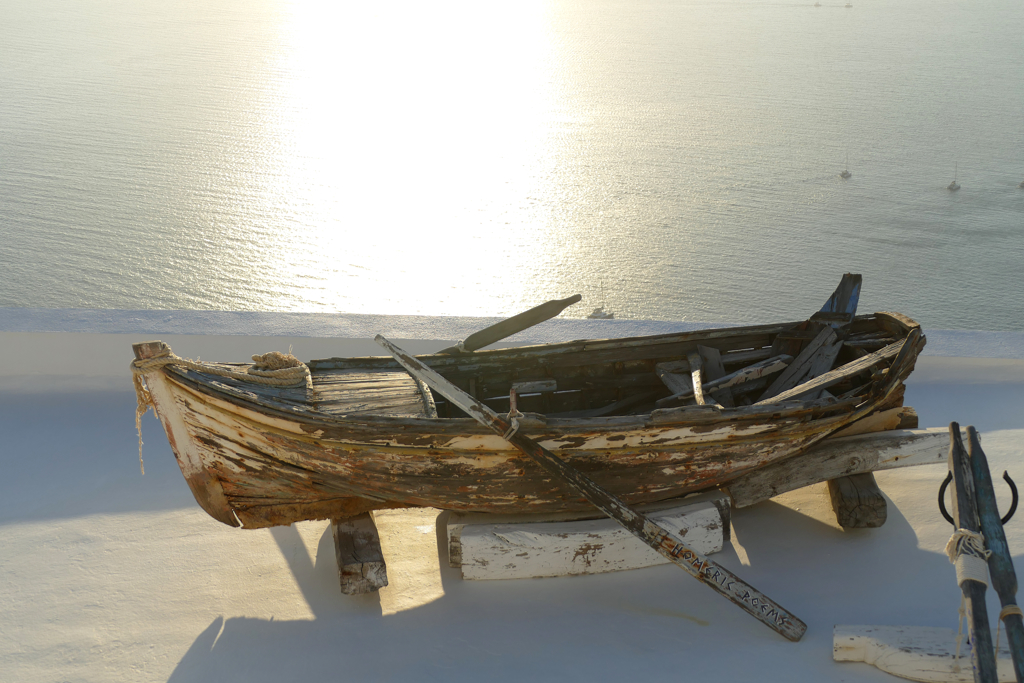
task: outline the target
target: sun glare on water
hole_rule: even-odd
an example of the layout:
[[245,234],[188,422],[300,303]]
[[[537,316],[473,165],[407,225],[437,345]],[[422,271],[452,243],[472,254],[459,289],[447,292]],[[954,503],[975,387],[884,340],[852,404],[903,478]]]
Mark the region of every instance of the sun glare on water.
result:
[[[551,129],[552,111],[559,103],[551,72],[551,35],[543,3],[345,4],[296,1],[282,29],[275,114],[265,120],[264,169],[267,186],[264,200],[278,205],[262,214],[276,223],[265,228],[274,247],[264,252],[257,270],[281,285],[271,307],[386,313],[496,314],[494,288],[522,290],[522,300],[532,306],[544,286],[550,225],[545,196],[559,158],[557,131]],[[383,295],[389,303],[366,309],[360,302],[381,301]]]

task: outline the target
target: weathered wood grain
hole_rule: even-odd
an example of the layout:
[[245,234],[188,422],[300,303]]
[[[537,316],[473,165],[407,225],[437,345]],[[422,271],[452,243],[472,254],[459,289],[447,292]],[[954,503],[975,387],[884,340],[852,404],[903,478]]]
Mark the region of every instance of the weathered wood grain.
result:
[[877,528],[885,523],[887,516],[887,507],[885,499],[872,473],[866,472],[832,479],[827,482],[832,507],[839,525],[844,528]]
[[787,639],[798,642],[806,630],[805,624],[772,600],[725,569],[688,546],[677,537],[600,487],[589,478],[519,431],[516,422],[502,418],[482,404],[463,392],[411,355],[377,335],[374,339],[383,346],[414,376],[426,382],[435,390],[443,394],[484,425],[490,428],[580,494],[595,506],[669,560]]
[[[779,355],[740,369],[704,384],[703,389],[708,392],[717,391],[724,389],[747,390],[747,385],[774,373],[784,370],[792,360],[791,356]],[[693,391],[689,382],[682,386],[684,390],[671,396],[659,400],[655,403],[660,409],[679,405],[693,397]]]
[[770,465],[730,481],[726,487],[733,500],[734,507],[740,508],[749,506],[787,492],[840,477],[902,467],[944,463],[948,455],[948,429],[896,430],[829,439],[820,442],[799,456]]
[[[985,582],[968,578],[959,585],[964,598],[969,637],[971,643],[976,680],[987,683],[997,679],[992,635],[989,626],[985,596],[987,586]],[[980,532],[980,525],[976,504],[976,496],[974,478],[968,455],[963,446],[960,427],[955,421],[949,424],[950,445],[948,465],[953,477],[952,517],[957,523],[958,528],[973,532]]]
[[350,595],[363,594],[376,591],[388,584],[386,565],[381,548],[379,535],[371,513],[364,513],[352,518],[331,520],[341,592]]
[[765,400],[758,401],[758,405],[773,402],[779,402],[802,397],[815,391],[829,387],[875,366],[891,358],[896,357],[905,344],[913,337],[915,343],[919,334],[915,329],[907,339],[886,347],[881,350],[842,366]]
[[[452,513],[447,523],[450,565],[461,569],[463,579],[480,580],[515,579],[590,574],[633,569],[668,563],[664,558],[609,518],[570,520],[565,514],[505,516],[470,513]],[[705,555],[720,551],[727,540],[730,520],[728,497],[716,492],[642,507],[642,511],[662,526],[688,542],[695,549]]]
[[[820,350],[825,349],[828,356],[836,343],[837,337],[835,330],[830,327],[825,327],[810,341],[782,373],[777,377],[760,398],[758,402],[763,402],[795,387],[806,377]],[[834,360],[834,354],[830,354]]]
[[[873,665],[882,671],[904,679],[942,683],[974,683],[975,679],[971,663],[973,655],[970,643],[965,639],[960,648],[960,660],[956,659],[957,646],[956,639],[957,633],[955,629],[917,626],[876,626],[838,625],[834,627],[833,644],[833,659],[838,662],[862,662]],[[1011,683],[1016,680],[1009,652],[1003,644],[998,657],[998,682]]]

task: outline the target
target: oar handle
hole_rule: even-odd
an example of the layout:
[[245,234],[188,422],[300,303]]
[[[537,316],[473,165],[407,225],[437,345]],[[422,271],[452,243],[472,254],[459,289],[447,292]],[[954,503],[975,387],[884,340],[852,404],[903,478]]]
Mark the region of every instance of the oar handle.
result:
[[582,299],[580,293],[564,299],[549,301],[469,335],[460,345],[446,348],[437,353],[453,355],[462,352],[473,352],[538,324],[556,316],[569,306],[578,302]]

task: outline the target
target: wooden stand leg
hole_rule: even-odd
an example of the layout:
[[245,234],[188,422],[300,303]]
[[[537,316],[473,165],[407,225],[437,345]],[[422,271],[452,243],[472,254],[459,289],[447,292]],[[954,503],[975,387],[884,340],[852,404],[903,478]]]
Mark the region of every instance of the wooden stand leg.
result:
[[877,485],[872,473],[868,472],[829,480],[828,485],[831,501],[839,524],[844,528],[873,528],[882,526],[887,519],[887,508],[885,499]]
[[386,566],[381,549],[379,536],[371,513],[364,513],[354,517],[331,520],[339,573],[341,592],[348,595],[362,594],[376,591],[388,584]]

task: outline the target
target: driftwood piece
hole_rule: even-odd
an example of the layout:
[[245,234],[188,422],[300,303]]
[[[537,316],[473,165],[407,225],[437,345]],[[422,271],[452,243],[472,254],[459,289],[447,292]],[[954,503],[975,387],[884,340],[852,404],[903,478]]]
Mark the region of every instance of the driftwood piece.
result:
[[[976,488],[976,501],[980,525],[987,549],[992,553],[988,560],[989,573],[994,590],[998,594],[1002,608],[1016,604],[1017,580],[996,501],[991,474],[985,454],[981,447],[979,435],[970,425],[967,429],[969,458]],[[1016,681],[1024,681],[1024,620],[1017,610],[1000,615],[1004,623],[1012,657]]]
[[[708,382],[703,385],[703,391],[712,392],[727,388],[734,388],[747,383],[752,383],[763,378],[768,375],[784,370],[792,360],[792,356],[781,355],[772,357],[723,376],[713,381]],[[680,393],[659,400],[655,403],[658,408],[666,408],[680,405],[693,396],[692,388],[687,385],[686,390]]]
[[[956,658],[956,631],[948,628],[913,626],[880,626],[838,625],[834,627],[833,646],[833,659],[838,662],[864,662],[892,675],[911,680],[956,683],[975,683],[974,673],[969,663],[972,658],[971,644],[965,640],[961,645],[959,663]],[[1016,681],[1010,655],[1004,642],[998,655],[998,680],[1002,683]]]
[[519,431],[516,423],[499,415],[461,390],[410,354],[395,346],[380,334],[374,339],[389,351],[395,359],[414,376],[424,380],[430,387],[443,395],[481,423],[503,437],[509,443],[557,477],[560,482],[579,493],[592,504],[669,560],[773,630],[791,641],[799,641],[806,631],[806,624],[727,569],[686,545],[678,537],[597,485],[589,478]]
[[[996,680],[995,659],[985,596],[987,585],[983,580],[965,578],[960,585],[964,600],[970,641],[973,645],[972,649],[976,680],[982,683],[992,683]],[[950,443],[949,456],[949,469],[952,474],[955,491],[952,497],[952,515],[959,529],[975,532],[980,531],[976,500],[974,477],[967,453],[963,446],[960,428],[956,421],[949,424]]]
[[867,370],[891,358],[896,357],[909,341],[912,348],[920,336],[920,331],[916,329],[911,331],[907,338],[878,351],[846,364],[768,399],[759,401],[756,405],[762,405],[800,398],[814,391],[826,388]]
[[363,594],[376,591],[388,584],[386,566],[380,544],[380,538],[371,513],[364,513],[354,517],[331,520],[340,584],[342,593],[349,595]]
[[746,507],[798,488],[849,475],[910,466],[945,463],[948,452],[948,429],[897,430],[826,439],[799,456],[754,471],[731,481],[726,486],[736,508]]
[[[463,579],[475,580],[516,579],[591,574],[640,568],[668,563],[665,559],[608,517],[586,519],[595,515],[571,514],[525,515],[513,516],[473,513],[452,513],[447,524],[450,566],[461,568]],[[718,491],[646,506],[640,508],[659,524],[686,539],[697,551],[708,554],[720,551],[728,537],[730,518],[728,496]]]
[[556,316],[569,306],[578,302],[583,298],[578,294],[561,300],[552,300],[509,318],[470,335],[460,345],[446,348],[437,353],[449,355],[475,351],[529,328]]
[[838,523],[842,528],[875,528],[883,525],[887,517],[887,507],[885,499],[872,473],[867,472],[828,480],[828,488],[833,509]]

